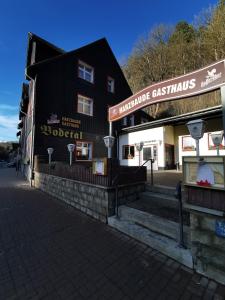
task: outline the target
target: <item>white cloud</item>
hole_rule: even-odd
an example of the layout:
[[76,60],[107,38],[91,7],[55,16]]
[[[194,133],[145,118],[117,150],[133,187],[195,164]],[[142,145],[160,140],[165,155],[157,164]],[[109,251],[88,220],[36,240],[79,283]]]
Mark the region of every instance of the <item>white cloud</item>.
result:
[[9,105],[5,104],[0,104],[0,111],[3,110],[7,110],[14,111],[18,110],[18,106]]
[[0,127],[7,128],[16,128],[18,123],[18,115],[4,115],[0,114]]
[[17,127],[19,121],[18,118],[18,114],[14,112],[19,109],[17,108],[19,107],[10,105],[4,104],[0,104],[0,140],[9,141],[13,141],[17,140],[16,134],[18,130]]

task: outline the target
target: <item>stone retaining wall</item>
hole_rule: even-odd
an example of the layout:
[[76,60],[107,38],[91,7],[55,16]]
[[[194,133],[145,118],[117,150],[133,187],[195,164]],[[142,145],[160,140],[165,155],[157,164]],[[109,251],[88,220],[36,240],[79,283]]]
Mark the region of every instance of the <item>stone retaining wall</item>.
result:
[[[81,211],[103,222],[107,223],[107,218],[115,213],[115,188],[108,188],[87,183],[68,179],[37,172],[35,172],[34,186],[39,189],[63,201]],[[138,196],[139,192],[143,192],[145,189],[145,183],[133,183],[129,185],[120,186],[118,193],[118,200],[119,204],[123,204],[135,200]]]
[[204,212],[205,211],[200,212],[193,210],[190,211],[191,225],[191,246],[194,263],[194,267],[196,271],[209,277],[225,285],[225,238],[216,235],[215,231],[216,227],[216,221],[225,221],[224,217]]

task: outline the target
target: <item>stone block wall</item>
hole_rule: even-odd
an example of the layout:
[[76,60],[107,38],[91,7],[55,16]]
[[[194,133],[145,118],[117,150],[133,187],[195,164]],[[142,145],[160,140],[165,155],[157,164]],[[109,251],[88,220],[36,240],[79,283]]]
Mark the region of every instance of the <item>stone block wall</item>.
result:
[[[37,172],[35,172],[34,186],[39,189],[59,199],[81,211],[103,222],[107,223],[107,218],[115,213],[115,189],[82,182],[59,177]],[[134,183],[129,185],[120,186],[118,192],[118,203],[123,204],[135,200],[138,196],[139,192],[145,191],[145,183]]]
[[209,277],[225,285],[225,238],[216,235],[215,231],[216,225],[216,220],[225,220],[224,217],[203,212],[198,212],[193,210],[190,212],[191,236],[191,247],[193,258],[194,263],[194,267],[196,271]]

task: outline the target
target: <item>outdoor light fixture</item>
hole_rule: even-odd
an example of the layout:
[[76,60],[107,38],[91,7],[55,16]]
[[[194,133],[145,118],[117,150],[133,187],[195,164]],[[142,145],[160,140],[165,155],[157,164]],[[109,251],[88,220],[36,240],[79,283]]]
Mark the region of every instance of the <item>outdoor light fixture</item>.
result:
[[195,139],[196,143],[196,155],[198,156],[200,155],[199,150],[199,141],[203,136],[204,135],[205,123],[202,119],[198,119],[196,120],[190,121],[186,124],[188,128],[190,134],[193,139]]
[[223,138],[224,134],[223,130],[222,132],[218,133],[212,133],[211,136],[213,143],[217,150],[217,154],[219,157],[219,148],[222,143]]
[[112,154],[111,155],[111,150],[114,144],[115,138],[116,137],[110,136],[105,136],[103,139],[106,147],[108,148],[108,158],[111,158]]
[[51,163],[51,156],[54,151],[54,149],[52,148],[47,148],[47,150],[49,157],[49,166]]
[[136,149],[139,153],[139,167],[140,165],[140,152],[141,152],[143,148],[144,142],[139,142],[141,143],[136,143],[135,145]]
[[72,164],[72,154],[75,149],[75,144],[69,144],[68,143],[67,148],[70,154],[70,167]]

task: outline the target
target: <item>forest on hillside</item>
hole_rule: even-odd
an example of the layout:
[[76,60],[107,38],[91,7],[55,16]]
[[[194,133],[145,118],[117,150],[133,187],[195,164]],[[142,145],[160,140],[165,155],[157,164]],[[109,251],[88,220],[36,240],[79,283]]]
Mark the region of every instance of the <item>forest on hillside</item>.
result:
[[[225,0],[219,0],[215,7],[209,7],[202,10],[199,15],[194,18],[192,25],[185,21],[180,21],[174,26],[170,26],[166,24],[161,24],[154,27],[147,36],[139,39],[135,45],[131,54],[125,63],[122,67],[126,78],[133,92],[134,93],[154,83],[182,75],[200,68],[209,64],[225,58]],[[182,100],[174,102],[168,102],[152,105],[143,109],[153,118],[167,117],[205,108],[221,104],[219,97],[213,97],[207,96],[200,106],[195,97],[188,102]]]

